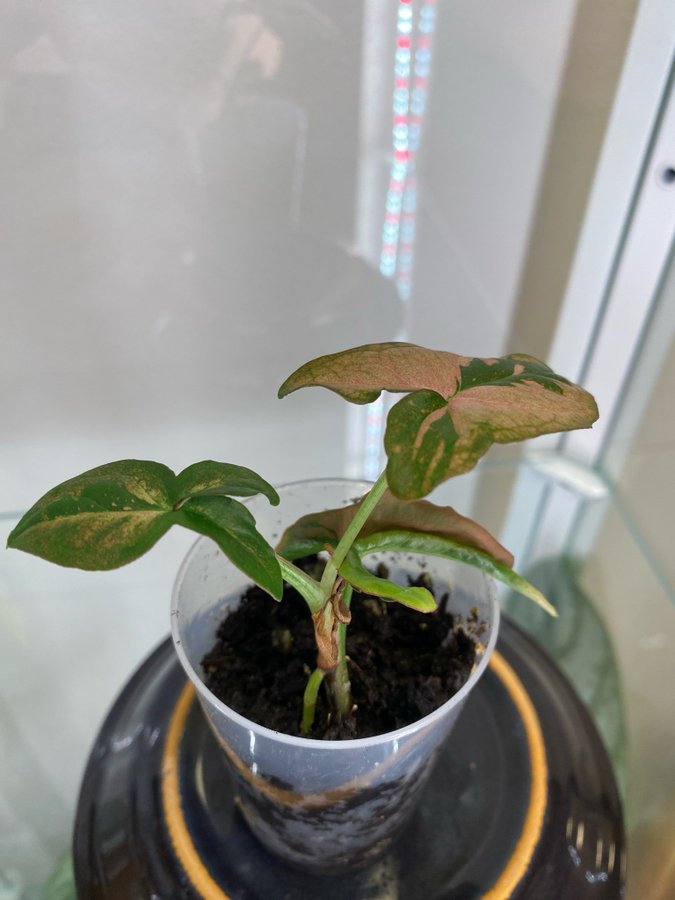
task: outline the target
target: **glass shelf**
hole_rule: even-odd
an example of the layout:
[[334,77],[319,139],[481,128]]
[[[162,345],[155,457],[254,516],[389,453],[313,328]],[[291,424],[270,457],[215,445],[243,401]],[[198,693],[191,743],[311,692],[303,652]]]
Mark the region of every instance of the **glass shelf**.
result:
[[[37,890],[36,875],[42,883],[68,848],[80,777],[95,735],[117,692],[144,657],[164,638],[168,630],[168,597],[181,558],[192,541],[192,535],[175,530],[141,561],[115,572],[90,573],[61,569],[21,553],[5,552],[0,570],[0,673],[3,687],[0,699],[0,744],[4,765],[0,775],[0,859],[14,861],[2,874],[8,889],[13,877],[17,891],[0,896],[30,897],[18,885]],[[519,568],[556,602],[560,619],[552,620],[521,598],[504,597],[504,609],[545,647],[565,672],[592,713],[613,762],[625,806],[628,841],[628,896],[646,896],[645,883],[654,877],[655,862],[674,845],[675,784],[670,749],[675,741],[675,694],[662,688],[673,682],[675,633],[674,590],[654,561],[654,550],[618,495],[593,502],[596,537],[585,553],[537,559]],[[483,463],[478,472],[491,491],[503,490],[528,463]],[[0,519],[2,543],[18,518],[11,512]],[[63,861],[57,877],[65,879]]]

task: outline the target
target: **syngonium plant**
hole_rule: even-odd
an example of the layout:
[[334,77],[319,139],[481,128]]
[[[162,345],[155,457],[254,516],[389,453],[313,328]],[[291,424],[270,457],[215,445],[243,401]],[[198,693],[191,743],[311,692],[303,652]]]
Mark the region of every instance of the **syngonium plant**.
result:
[[[298,368],[279,388],[280,399],[302,387],[323,386],[358,404],[373,402],[384,391],[405,394],[388,413],[385,437],[386,467],[368,493],[356,504],[305,516],[288,528],[274,549],[258,531],[248,507],[233,498],[264,494],[274,506],[280,499],[272,486],[249,468],[211,461],[197,462],[177,475],[166,466],[152,461],[123,460],[92,469],[53,488],[25,514],[9,537],[7,544],[65,566],[112,570],[143,555],[175,523],[212,538],[232,562],[276,600],[281,600],[284,580],[296,589],[306,602],[313,620],[318,660],[304,693],[301,732],[311,733],[319,687],[325,684],[333,713],[338,719],[350,714],[352,705],[346,649],[352,589],[428,613],[436,610],[436,600],[424,586],[402,586],[370,572],[362,561],[368,554],[383,550],[411,552],[461,560],[486,572],[556,614],[541,592],[513,570],[513,556],[481,526],[451,509],[422,499],[443,481],[472,469],[493,443],[510,443],[544,434],[592,426],[598,415],[594,397],[531,356],[515,354],[499,358],[471,358],[403,343],[377,343],[319,357]],[[300,558],[327,550],[327,561],[319,581],[293,563]]]

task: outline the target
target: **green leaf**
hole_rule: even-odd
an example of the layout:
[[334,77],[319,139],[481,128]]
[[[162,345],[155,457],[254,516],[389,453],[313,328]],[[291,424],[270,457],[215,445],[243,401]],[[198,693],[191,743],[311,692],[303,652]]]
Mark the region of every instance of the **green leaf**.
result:
[[420,390],[406,396],[393,406],[389,413],[385,435],[385,449],[388,457],[387,479],[393,493],[400,498],[412,498],[423,497],[449,477],[449,473],[458,474],[471,468],[491,443],[487,436],[478,434],[474,437],[471,454],[461,453],[460,437],[449,413],[447,400],[432,391]]
[[238,465],[207,460],[193,464],[185,469],[176,477],[174,491],[178,499],[185,497],[198,495],[202,496],[217,495],[248,497],[260,493],[266,496],[273,506],[278,505],[280,501],[276,490],[265,480],[252,470]]
[[561,376],[555,374],[546,364],[531,356],[523,354],[512,354],[505,357],[493,359],[474,358],[461,366],[460,390],[464,391],[474,387],[492,385],[492,386],[517,384],[524,380],[524,376],[529,380],[559,394],[563,393],[562,385],[570,385],[569,381]]
[[437,606],[436,600],[427,589],[420,587],[405,587],[374,575],[364,567],[357,553],[352,549],[349,553],[339,569],[340,575],[350,584],[361,592],[389,601],[394,601],[423,613],[435,612]]
[[201,496],[189,497],[181,508],[174,513],[176,522],[199,533],[212,538],[235,565],[250,578],[277,599],[282,599],[283,585],[280,568],[273,549],[256,529],[254,517],[246,507],[238,501],[227,496]]
[[532,600],[553,616],[557,616],[555,609],[542,592],[512,569],[482,551],[461,544],[448,538],[400,530],[376,533],[358,539],[353,546],[361,557],[373,552],[392,551],[417,553],[461,561],[477,568],[521,594]]
[[280,388],[279,397],[305,386],[326,386],[352,402],[365,403],[377,398],[382,390],[410,393],[390,409],[384,443],[388,455],[387,478],[394,495],[407,499],[421,497],[448,478],[470,470],[494,442],[509,443],[544,434],[592,426],[598,415],[595,401],[589,393],[551,370],[545,363],[524,354],[514,354],[500,358],[470,358],[443,351],[435,351],[406,343],[386,343],[366,345],[312,360],[293,373]]
[[[471,519],[460,514],[451,507],[437,505],[425,500],[401,500],[386,491],[360,531],[360,537],[376,532],[395,529],[421,532],[452,538],[460,543],[481,550],[508,566],[513,565],[513,557],[487,530]],[[321,551],[327,547],[335,547],[361,506],[360,501],[350,505],[307,515],[286,529],[277,548],[278,553],[288,559],[296,559]]]
[[26,551],[61,565],[86,569],[111,569],[127,564],[147,551],[171,526],[173,472],[161,464],[145,461],[125,460],[95,468],[52,489],[25,514],[9,536],[8,546]]
[[77,897],[74,878],[73,863],[71,853],[67,852],[58,862],[55,868],[42,889],[41,895],[43,900],[76,900]]
[[222,495],[228,491],[247,496],[261,490],[274,502],[279,499],[272,487],[249,469],[206,461],[190,467],[177,476],[167,467],[151,461],[123,460],[93,469],[65,482],[51,490],[26,513],[9,536],[8,546],[28,552],[64,566],[93,570],[107,570],[127,564],[145,553],[173,524],[180,524],[214,539],[232,562],[275,597],[281,597],[281,574],[274,552],[257,530],[252,516],[242,504]]

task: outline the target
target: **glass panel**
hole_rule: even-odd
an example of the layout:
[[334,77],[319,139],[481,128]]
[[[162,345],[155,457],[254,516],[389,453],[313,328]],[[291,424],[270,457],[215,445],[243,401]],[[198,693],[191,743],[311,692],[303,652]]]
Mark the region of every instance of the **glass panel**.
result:
[[555,600],[561,614],[559,622],[548,621],[508,599],[507,609],[542,641],[570,677],[592,712],[614,762],[625,799],[628,831],[628,897],[670,898],[675,888],[675,772],[672,765],[672,746],[675,735],[675,700],[670,686],[675,675],[675,571],[672,552],[672,486],[675,482],[675,434],[671,392],[675,381],[675,256],[671,256],[650,321],[645,328],[617,418],[612,425],[600,464],[606,478],[617,479],[606,500],[588,500],[582,505],[566,555],[537,559],[529,568],[529,576]]
[[[634,19],[636,0],[592,4],[567,0],[491,0],[487,3],[371,0],[170,0],[162,2],[83,0],[66,4],[6,3],[0,14],[0,264],[3,282],[0,514],[2,543],[19,514],[51,485],[110,458],[157,458],[177,469],[205,456],[245,463],[275,482],[342,473],[376,474],[384,409],[346,412],[341,400],[318,391],[276,402],[275,386],[309,356],[370,341],[404,337],[447,350],[488,355],[516,349],[546,356]],[[31,897],[67,849],[82,768],[102,718],[127,676],[166,633],[170,586],[191,536],[172,532],[148,557],[112,575],[72,572],[14,553],[2,554],[0,571],[0,894]],[[594,690],[585,692],[621,769],[624,731],[633,736],[639,710],[623,711],[616,681],[628,678],[619,639],[596,628],[588,659],[605,659],[606,676],[595,680],[615,718],[604,724]],[[517,463],[506,452],[448,490],[447,498],[497,531]],[[589,563],[580,583],[573,572],[565,584],[572,600],[583,591],[604,614],[602,580]],[[620,535],[623,557],[650,571],[634,533]],[[647,804],[633,827],[645,836],[664,810]],[[628,795],[633,767],[646,766],[655,745],[645,737],[649,750],[625,757]],[[656,786],[644,769],[636,797],[653,798]],[[652,517],[631,507],[642,540]],[[672,641],[663,612],[665,649]],[[68,880],[67,861],[55,878]]]

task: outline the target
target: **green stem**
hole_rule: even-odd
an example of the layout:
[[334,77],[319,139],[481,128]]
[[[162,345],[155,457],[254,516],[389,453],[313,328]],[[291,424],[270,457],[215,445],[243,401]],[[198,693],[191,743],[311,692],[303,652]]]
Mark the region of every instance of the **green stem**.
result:
[[279,562],[284,580],[298,591],[305,600],[311,612],[316,613],[323,607],[325,600],[321,589],[319,583],[308,575],[298,567],[278,554],[276,554],[277,561]]
[[[352,707],[351,689],[346,656],[346,623],[337,622],[331,599],[338,575],[338,571],[368,518],[387,488],[386,472],[382,472],[369,492],[362,500],[358,510],[337,545],[324,570],[320,584],[315,581],[287,560],[277,554],[284,579],[301,593],[312,613],[319,652],[319,665],[310,677],[305,691],[301,732],[308,734],[314,722],[317,692],[324,678],[328,674],[327,684],[333,710],[339,719],[349,715]],[[353,590],[350,585],[345,585],[342,597],[336,601],[348,610]]]
[[387,488],[386,469],[380,475],[368,494],[362,500],[358,510],[338,543],[334,553],[327,563],[321,579],[321,588],[324,598],[330,597],[337,577],[339,568],[368,518]]
[[[331,690],[337,714],[340,719],[350,714],[353,705],[350,680],[347,663],[346,648],[347,623],[339,622],[337,626],[337,649],[338,659],[336,668],[331,675]],[[352,585],[346,584],[342,595],[341,604],[342,609],[349,610],[352,596]]]
[[[347,623],[340,622],[338,625],[338,663],[346,659],[346,645]],[[342,596],[342,607],[348,611],[350,608],[353,590],[352,585],[347,583],[344,588]]]
[[312,673],[307,683],[303,698],[303,712],[301,725],[300,729],[302,734],[309,734],[313,726],[315,717],[318,692],[322,682],[326,673],[317,667]]

